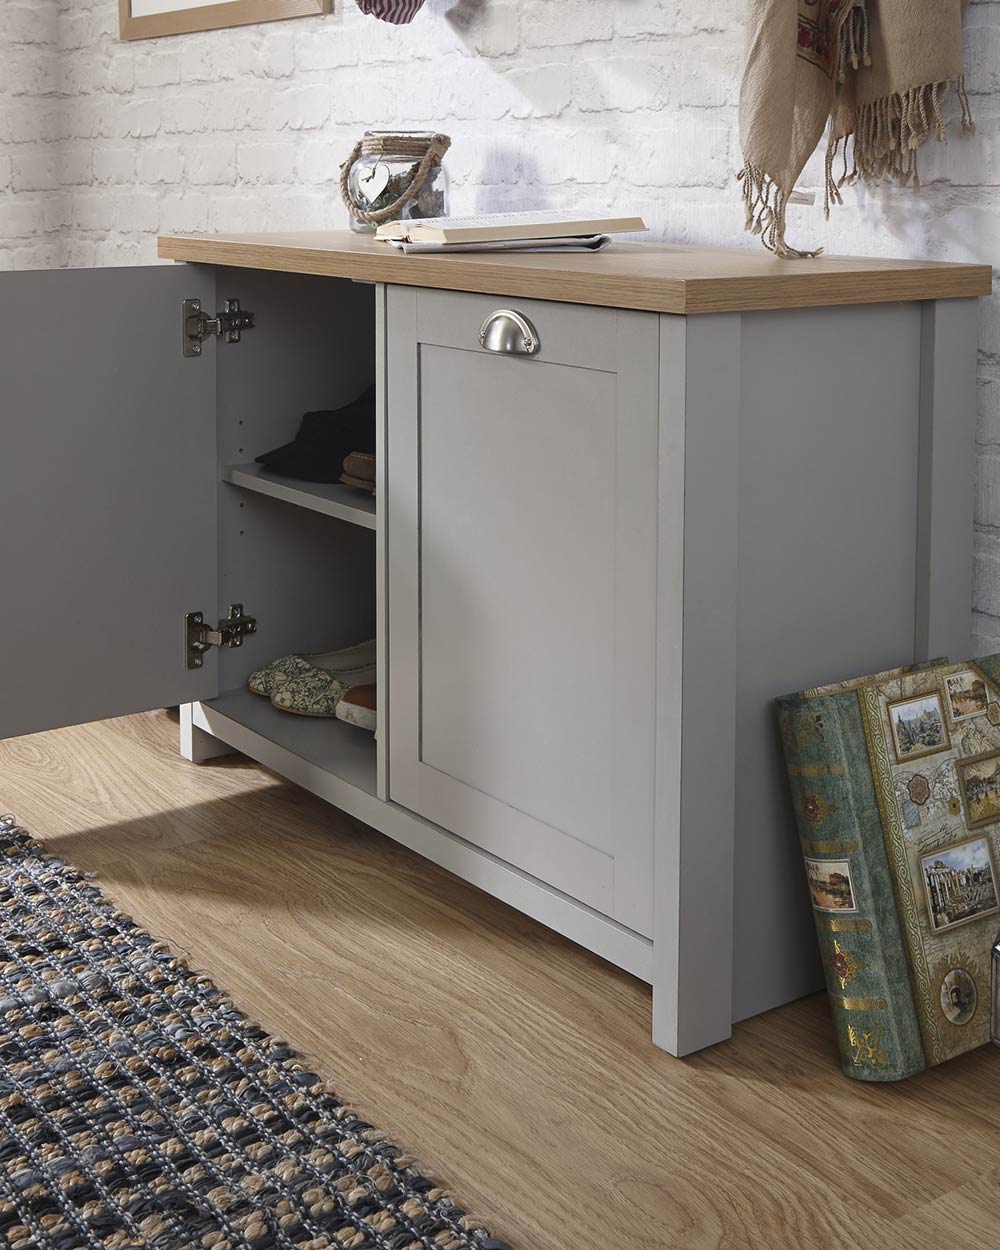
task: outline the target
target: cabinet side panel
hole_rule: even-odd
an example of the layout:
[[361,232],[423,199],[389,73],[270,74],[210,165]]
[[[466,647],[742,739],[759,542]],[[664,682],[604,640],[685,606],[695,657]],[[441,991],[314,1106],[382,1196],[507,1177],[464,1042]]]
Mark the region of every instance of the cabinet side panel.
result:
[[921,306],[914,304],[749,314],[743,316],[742,350],[736,781],[734,1018],[741,1019],[820,988],[822,979],[794,823],[780,759],[773,703],[778,695],[914,660]]

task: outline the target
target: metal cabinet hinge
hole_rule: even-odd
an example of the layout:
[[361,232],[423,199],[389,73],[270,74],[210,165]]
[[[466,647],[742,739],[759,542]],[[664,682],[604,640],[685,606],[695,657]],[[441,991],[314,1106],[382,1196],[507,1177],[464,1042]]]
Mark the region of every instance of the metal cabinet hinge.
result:
[[201,356],[203,341],[211,336],[224,337],[228,343],[240,343],[243,330],[253,329],[255,325],[255,313],[241,309],[239,299],[227,299],[225,310],[221,311],[213,318],[202,310],[200,299],[185,299],[182,303],[182,333],[183,353],[185,357]]
[[256,619],[243,613],[243,604],[234,604],[229,607],[228,616],[219,622],[217,627],[213,629],[204,622],[203,614],[199,612],[189,613],[185,615],[185,651],[186,667],[190,670],[202,667],[204,654],[211,646],[233,648],[241,647],[245,636],[256,632]]

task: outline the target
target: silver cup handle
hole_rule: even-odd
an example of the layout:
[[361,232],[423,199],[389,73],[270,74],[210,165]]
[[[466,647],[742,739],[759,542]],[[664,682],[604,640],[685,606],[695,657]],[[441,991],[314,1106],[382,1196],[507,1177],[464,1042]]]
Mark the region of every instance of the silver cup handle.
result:
[[484,321],[479,333],[480,344],[486,350],[502,354],[531,355],[537,353],[540,347],[539,337],[530,321],[518,312],[508,309],[500,309],[491,313]]

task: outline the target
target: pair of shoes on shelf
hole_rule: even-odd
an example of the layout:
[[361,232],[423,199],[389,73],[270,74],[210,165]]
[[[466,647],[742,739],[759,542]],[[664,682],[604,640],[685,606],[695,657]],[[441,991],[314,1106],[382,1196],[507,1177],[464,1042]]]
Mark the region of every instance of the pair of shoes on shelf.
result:
[[376,640],[368,640],[357,644],[334,651],[309,654],[298,654],[282,657],[253,672],[248,680],[248,688],[254,693],[267,698],[272,696],[277,679],[300,678],[315,670],[319,670],[339,679],[345,687],[368,682],[374,679],[376,668]]
[[251,674],[247,684],[251,692],[269,699],[274,707],[296,715],[336,718],[374,731],[376,723],[376,664],[374,639],[338,651],[281,657]]
[[272,705],[280,710],[302,716],[337,719],[372,732],[377,729],[377,687],[374,681],[349,685],[334,674],[318,669],[295,676],[279,676],[276,680],[271,698]]

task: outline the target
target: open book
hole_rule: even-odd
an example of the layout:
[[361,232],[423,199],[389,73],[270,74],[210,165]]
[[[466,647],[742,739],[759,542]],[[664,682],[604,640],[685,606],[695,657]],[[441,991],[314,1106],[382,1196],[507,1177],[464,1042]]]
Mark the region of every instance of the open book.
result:
[[428,218],[389,222],[378,227],[375,237],[380,240],[444,245],[448,244],[493,243],[523,240],[536,244],[547,239],[565,239],[580,236],[591,238],[607,234],[644,231],[646,227],[641,217],[574,217],[561,211],[537,211],[501,213],[474,216]]
[[413,242],[403,239],[392,239],[384,240],[394,248],[406,254],[441,254],[479,252],[585,252],[598,252],[611,244],[612,238],[606,234],[590,236],[575,236],[505,240],[486,242],[437,243]]

